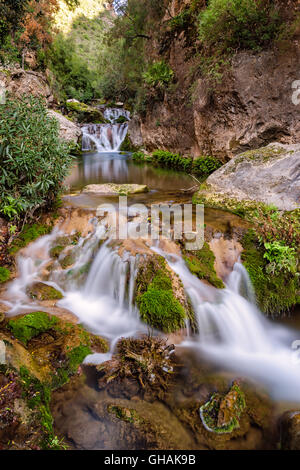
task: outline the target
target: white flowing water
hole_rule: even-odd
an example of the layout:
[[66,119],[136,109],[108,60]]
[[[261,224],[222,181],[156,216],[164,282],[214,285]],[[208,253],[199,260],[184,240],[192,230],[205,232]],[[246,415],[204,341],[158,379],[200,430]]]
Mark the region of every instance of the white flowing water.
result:
[[82,126],[83,137],[82,138],[82,150],[85,151],[97,150],[99,152],[118,152],[122,144],[126,137],[128,130],[128,123],[121,124],[89,124]]
[[179,275],[190,298],[195,312],[199,331],[196,337],[187,339],[182,345],[196,349],[204,356],[223,367],[264,384],[275,399],[298,402],[300,398],[300,360],[295,360],[295,353],[292,348],[292,343],[297,337],[297,333],[284,327],[275,324],[265,318],[256,306],[252,287],[246,270],[240,263],[236,264],[226,283],[226,288],[222,290],[217,290],[206,285],[190,273],[184,261],[180,258],[166,255],[158,250],[155,250],[164,256],[173,270]]
[[83,137],[82,140],[82,150],[85,151],[97,150],[99,152],[118,152],[122,144],[126,137],[128,130],[128,122],[118,123],[117,121],[120,117],[124,117],[128,121],[130,120],[130,112],[126,110],[118,108],[106,108],[104,112],[104,118],[111,122],[108,124],[87,124],[82,126]]
[[[198,326],[198,335],[187,334],[186,339],[182,345],[199,351],[201,355],[233,372],[264,384],[275,399],[298,402],[300,397],[300,365],[291,346],[293,341],[297,339],[297,333],[267,320],[256,307],[254,295],[247,272],[241,264],[237,263],[227,280],[225,289],[215,289],[202,282],[189,271],[183,259],[174,255],[169,255],[154,247],[154,250],[166,258],[170,266],[179,276],[192,303]],[[58,304],[74,313],[83,324],[93,333],[105,336],[111,340],[111,350],[109,355],[93,355],[87,358],[88,362],[100,363],[109,358],[118,339],[122,336],[130,336],[147,331],[147,327],[140,322],[138,310],[134,304],[135,280],[139,258],[125,254],[121,257],[109,245],[109,241],[102,243],[99,250],[99,243],[106,230],[103,224],[98,226],[95,218],[95,233],[79,241],[78,245],[74,247],[76,259],[72,268],[62,269],[58,260],[54,263],[47,283],[57,288],[63,293],[64,297]],[[56,228],[52,234],[41,238],[30,246],[18,259],[19,277],[10,284],[8,291],[11,300],[11,314],[15,314],[19,311],[41,309],[38,304],[34,305],[26,296],[26,287],[35,281],[43,280],[45,269],[50,260],[49,250],[60,234]],[[85,281],[81,276],[81,270],[88,265],[88,274]]]

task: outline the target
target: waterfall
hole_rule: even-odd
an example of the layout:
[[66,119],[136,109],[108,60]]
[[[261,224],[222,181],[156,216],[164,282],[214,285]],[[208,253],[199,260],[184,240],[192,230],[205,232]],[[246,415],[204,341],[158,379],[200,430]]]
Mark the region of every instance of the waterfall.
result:
[[252,286],[247,272],[240,262],[236,264],[226,283],[226,288],[218,290],[206,285],[190,273],[185,263],[180,257],[170,256],[157,249],[153,249],[166,258],[170,266],[179,276],[192,303],[198,326],[198,334],[193,338],[187,338],[183,345],[194,348],[207,358],[230,370],[257,381],[267,387],[273,398],[290,401],[299,401],[300,393],[300,360],[295,361],[293,357],[295,353],[292,348],[292,343],[297,337],[297,333],[285,327],[274,324],[263,316],[256,306]]
[[82,127],[83,136],[82,141],[82,151],[90,151],[95,149],[99,152],[118,152],[122,144],[126,137],[128,129],[128,123],[121,124],[87,124]]
[[105,108],[104,115],[105,119],[109,120],[111,124],[87,124],[82,126],[83,137],[82,140],[82,151],[90,151],[95,149],[98,152],[118,152],[122,144],[126,137],[128,130],[128,122],[120,123],[117,122],[120,117],[125,117],[128,121],[130,118],[130,112],[126,110],[117,108]]

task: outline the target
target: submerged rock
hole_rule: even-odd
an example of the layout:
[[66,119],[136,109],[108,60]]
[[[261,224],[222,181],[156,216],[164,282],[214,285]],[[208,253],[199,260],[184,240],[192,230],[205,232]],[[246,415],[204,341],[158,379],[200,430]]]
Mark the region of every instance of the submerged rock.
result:
[[86,186],[83,190],[84,193],[93,193],[101,195],[111,196],[120,195],[126,195],[142,193],[148,192],[148,188],[146,185],[130,184],[120,184],[109,183],[105,184],[94,184]]
[[41,282],[36,282],[30,286],[26,289],[26,293],[30,298],[35,299],[40,301],[51,300],[59,300],[63,298],[63,297],[62,293],[53,287],[48,285]]
[[242,414],[245,410],[246,406],[245,396],[243,392],[239,387],[238,383],[234,382],[228,393],[224,396],[217,393],[213,394],[209,401],[200,407],[200,416],[204,426],[208,431],[221,434],[230,433],[239,428],[240,426],[239,422]]
[[300,144],[294,145],[273,144],[256,150],[248,151],[235,157],[229,162],[213,173],[208,179],[195,198],[199,202],[204,202],[206,205],[234,210],[241,202],[247,206],[257,202],[269,205],[275,205],[278,209],[290,211],[300,207],[300,179],[299,175],[300,165]]

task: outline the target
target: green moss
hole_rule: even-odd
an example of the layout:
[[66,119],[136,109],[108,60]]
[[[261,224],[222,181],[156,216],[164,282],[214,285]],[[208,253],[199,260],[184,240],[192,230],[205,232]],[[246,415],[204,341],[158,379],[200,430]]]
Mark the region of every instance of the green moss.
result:
[[299,291],[299,277],[285,272],[273,274],[267,274],[266,269],[268,262],[264,256],[265,251],[263,245],[261,245],[254,230],[249,230],[243,238],[242,243],[244,250],[242,254],[242,258],[244,265],[248,272],[255,291],[258,304],[261,310],[267,314],[278,315],[287,311],[296,304],[300,302]]
[[36,224],[30,225],[26,224],[23,229],[18,236],[13,242],[8,252],[13,255],[22,248],[23,248],[40,237],[46,235],[50,233],[53,227],[47,225],[41,224]]
[[127,134],[120,148],[120,151],[127,152],[134,152],[138,150],[133,144],[128,134]]
[[213,394],[208,402],[200,407],[200,416],[203,424],[208,431],[220,434],[232,433],[236,429],[240,428],[240,418],[246,407],[246,402],[244,393],[235,382],[228,393],[224,396],[218,393]]
[[76,258],[74,253],[70,253],[65,256],[64,257],[60,262],[61,267],[64,269],[65,269],[73,265],[75,261]]
[[200,280],[205,280],[217,288],[225,288],[223,281],[217,276],[214,266],[215,261],[215,257],[208,244],[205,241],[203,248],[197,251],[185,252],[184,258],[192,274],[196,275]]
[[284,148],[272,146],[263,147],[258,149],[252,150],[247,151],[234,158],[231,165],[228,165],[228,167],[224,174],[225,175],[235,172],[239,164],[246,162],[251,162],[252,165],[257,163],[260,164],[268,162],[271,159],[277,158],[284,154],[286,154],[286,150]]
[[50,250],[50,257],[53,258],[58,258],[64,249],[65,247],[61,245],[58,245],[54,247]]
[[123,421],[137,425],[141,423],[142,421],[135,410],[133,409],[128,409],[120,406],[114,405],[109,405],[107,409],[109,413],[113,414],[119,419]]
[[141,318],[144,322],[153,327],[167,333],[177,331],[184,326],[184,322],[186,317],[186,312],[184,308],[174,295],[171,277],[167,269],[165,260],[160,256],[155,256],[146,263],[146,265],[138,273],[136,284],[136,300],[140,313]]
[[68,110],[71,114],[71,116],[75,117],[79,122],[85,122],[103,124],[108,122],[103,116],[102,112],[96,108],[95,108],[84,103],[73,101],[69,101],[65,104]]
[[71,374],[76,372],[78,368],[83,361],[87,355],[91,354],[92,352],[89,346],[84,344],[81,344],[81,345],[74,348],[69,352],[68,351],[67,355],[69,362],[68,369]]
[[0,267],[0,284],[3,283],[7,282],[10,278],[11,274],[9,270],[10,269],[8,269],[4,267]]
[[56,317],[52,316],[52,317],[46,313],[42,312],[34,312],[18,318],[8,321],[8,327],[11,331],[14,337],[26,345],[33,338],[51,329],[57,324],[58,320]]
[[48,285],[41,282],[37,282],[31,286],[26,289],[26,293],[30,298],[40,300],[38,301],[53,300],[61,300],[63,297],[62,293],[53,287]]

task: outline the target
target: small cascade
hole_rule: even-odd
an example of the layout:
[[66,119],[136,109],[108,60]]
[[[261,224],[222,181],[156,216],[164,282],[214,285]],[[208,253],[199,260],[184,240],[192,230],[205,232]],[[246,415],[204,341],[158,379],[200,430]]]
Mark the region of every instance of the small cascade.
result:
[[197,349],[209,359],[231,370],[264,384],[269,390],[273,398],[290,401],[298,401],[300,394],[300,361],[293,360],[292,342],[297,338],[297,333],[285,327],[274,324],[263,316],[255,304],[255,299],[252,286],[247,272],[241,263],[236,263],[232,272],[228,277],[225,289],[218,290],[204,284],[189,271],[184,261],[180,257],[170,256],[157,249],[154,250],[166,258],[170,266],[180,277],[191,300],[198,324],[198,334],[193,337],[188,337],[183,345]]
[[[104,112],[104,116],[106,120],[110,121],[110,124],[87,124],[82,126],[83,137],[82,140],[82,151],[88,151],[95,150],[98,152],[118,152],[122,144],[126,137],[128,130],[128,122],[130,119],[130,112],[126,110],[117,108],[106,108]],[[124,122],[117,122],[122,116],[127,120]]]
[[128,130],[128,123],[121,124],[87,124],[82,127],[83,136],[82,141],[82,151],[88,151],[95,150],[98,152],[118,152],[122,144],[126,137]]
[[112,123],[116,123],[120,117],[124,117],[128,122],[130,119],[130,112],[124,109],[120,108],[106,108],[104,112],[104,118],[108,120]]

